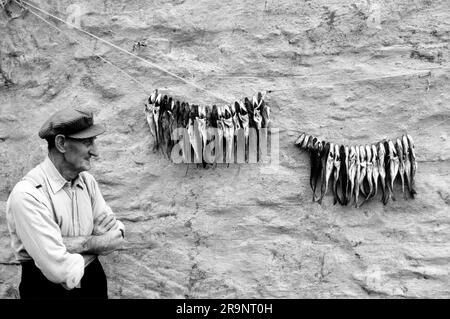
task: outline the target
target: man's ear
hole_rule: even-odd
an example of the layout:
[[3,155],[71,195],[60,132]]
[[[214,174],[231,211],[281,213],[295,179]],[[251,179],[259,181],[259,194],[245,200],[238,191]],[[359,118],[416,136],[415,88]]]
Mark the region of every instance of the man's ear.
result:
[[62,153],[65,153],[66,151],[66,140],[64,135],[63,135],[60,134],[55,136],[55,146],[58,151]]

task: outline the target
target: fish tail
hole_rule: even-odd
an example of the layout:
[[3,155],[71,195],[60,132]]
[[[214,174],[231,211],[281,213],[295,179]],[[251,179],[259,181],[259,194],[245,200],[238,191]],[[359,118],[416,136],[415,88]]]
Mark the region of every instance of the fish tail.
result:
[[382,201],[383,203],[385,202],[386,194],[386,188],[385,181],[382,177],[381,182],[382,197]]
[[399,175],[401,176],[401,183],[403,196],[406,201],[407,197],[407,196],[405,192],[405,191],[404,175],[403,174]]
[[372,196],[373,197],[375,197],[377,194],[378,187],[378,183],[377,179],[374,178],[374,192]]

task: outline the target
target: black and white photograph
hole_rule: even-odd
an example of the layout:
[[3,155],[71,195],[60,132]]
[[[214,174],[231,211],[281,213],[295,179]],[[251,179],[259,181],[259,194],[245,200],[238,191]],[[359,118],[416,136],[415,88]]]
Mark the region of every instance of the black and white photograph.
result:
[[51,300],[126,299],[175,300],[166,313],[202,317],[234,315],[276,315],[281,308],[273,300],[338,299],[449,299],[450,295],[450,4],[449,0],[147,0],[0,0],[0,299]]

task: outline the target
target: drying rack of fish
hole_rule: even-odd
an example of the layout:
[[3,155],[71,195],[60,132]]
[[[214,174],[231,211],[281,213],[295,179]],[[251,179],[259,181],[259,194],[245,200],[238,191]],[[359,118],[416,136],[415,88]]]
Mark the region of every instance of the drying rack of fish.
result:
[[[353,199],[356,207],[360,207],[365,202],[377,194],[379,180],[382,193],[382,201],[385,206],[390,199],[396,201],[393,191],[395,178],[400,177],[404,199],[408,197],[405,191],[405,178],[409,194],[413,198],[417,193],[415,189],[415,176],[418,168],[412,137],[408,134],[394,140],[384,140],[371,145],[349,146],[335,144],[320,140],[316,137],[302,133],[295,142],[296,146],[309,152],[311,165],[310,178],[310,183],[313,193],[313,200],[321,204],[330,182],[334,198],[334,205],[338,202],[342,205],[349,205]],[[320,196],[316,197],[317,182],[320,178]],[[359,204],[360,193],[362,198]]]
[[[183,152],[176,150],[176,154],[182,153],[184,163],[190,163],[193,155],[194,163],[203,163],[203,167],[208,163],[231,163],[235,160],[238,134],[244,141],[244,162],[248,162],[249,154],[249,142],[255,134],[259,139],[259,132],[269,127],[270,121],[270,108],[264,100],[266,92],[259,92],[251,100],[245,96],[244,101],[237,101],[228,105],[211,105],[213,106],[191,104],[177,100],[169,96],[160,94],[156,89],[147,100],[144,111],[152,135],[154,139],[154,150],[161,150],[164,155],[173,160],[172,150],[178,140]],[[207,144],[211,141],[217,142],[218,146],[211,151]],[[187,132],[181,140],[179,135]],[[257,153],[259,156],[259,143],[257,143]]]

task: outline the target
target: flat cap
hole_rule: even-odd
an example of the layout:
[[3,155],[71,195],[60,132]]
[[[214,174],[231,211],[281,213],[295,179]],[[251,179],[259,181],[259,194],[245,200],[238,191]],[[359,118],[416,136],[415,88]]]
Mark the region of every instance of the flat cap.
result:
[[101,125],[94,123],[93,113],[91,111],[72,108],[67,108],[53,114],[42,126],[39,132],[39,137],[43,139],[47,139],[55,136],[59,134],[65,135],[65,136],[77,139],[81,139],[93,137],[101,134],[105,132],[105,128]]

